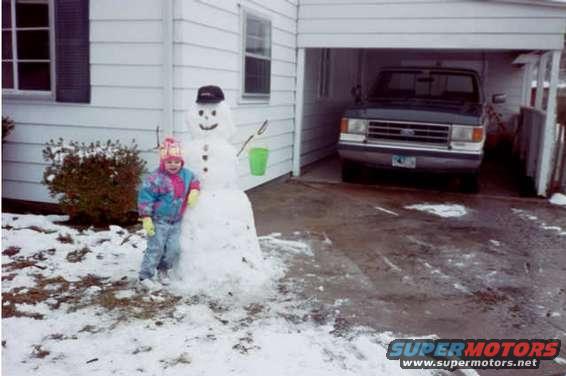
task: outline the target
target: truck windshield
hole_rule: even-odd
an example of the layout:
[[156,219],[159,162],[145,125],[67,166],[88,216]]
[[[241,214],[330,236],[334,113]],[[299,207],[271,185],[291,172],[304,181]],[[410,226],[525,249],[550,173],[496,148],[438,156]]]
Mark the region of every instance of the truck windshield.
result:
[[479,103],[479,92],[478,85],[475,75],[457,72],[417,71],[407,71],[385,71],[380,73],[372,89],[368,98],[370,100],[381,100],[388,99],[395,100],[400,99],[405,100],[418,99],[422,100],[456,102],[466,102]]

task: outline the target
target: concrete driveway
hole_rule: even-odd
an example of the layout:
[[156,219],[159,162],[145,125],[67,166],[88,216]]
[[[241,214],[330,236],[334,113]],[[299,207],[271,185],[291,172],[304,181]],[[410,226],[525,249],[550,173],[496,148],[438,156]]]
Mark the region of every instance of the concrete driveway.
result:
[[[321,319],[331,310],[346,325],[366,325],[376,329],[411,336],[435,335],[442,338],[557,338],[566,344],[566,208],[553,206],[541,199],[511,198],[348,184],[311,183],[291,180],[286,182],[272,183],[248,192],[253,205],[259,236],[279,231],[286,238],[300,238],[310,242],[315,252],[314,258],[297,258],[289,274],[289,279],[303,283],[304,294],[319,302]],[[557,375],[566,373],[566,365],[544,360],[540,370],[477,371],[481,375]],[[424,203],[459,205],[466,211],[465,215],[445,217],[406,207]],[[566,358],[564,348],[560,357]]]

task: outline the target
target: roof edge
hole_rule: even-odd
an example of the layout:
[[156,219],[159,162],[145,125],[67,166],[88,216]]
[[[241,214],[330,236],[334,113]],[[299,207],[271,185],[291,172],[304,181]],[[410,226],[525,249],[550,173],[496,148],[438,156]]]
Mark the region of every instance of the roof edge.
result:
[[566,2],[564,2],[553,0],[488,0],[493,2],[508,3],[512,3],[519,4],[536,6],[551,7],[557,7],[566,9]]

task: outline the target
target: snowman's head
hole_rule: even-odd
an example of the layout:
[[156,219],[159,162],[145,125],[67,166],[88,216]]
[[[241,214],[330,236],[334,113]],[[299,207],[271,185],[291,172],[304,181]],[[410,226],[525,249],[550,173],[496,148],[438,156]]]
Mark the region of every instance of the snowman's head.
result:
[[[236,130],[232,120],[230,110],[224,99],[223,94],[220,88],[212,86],[208,86],[200,89],[197,101],[187,113],[186,122],[189,132],[194,139],[214,137],[217,138],[229,139],[235,134]],[[218,90],[221,95],[221,100],[217,97],[209,98],[204,97],[203,94],[209,93],[204,89],[213,88]],[[218,95],[216,91],[211,91],[215,94]]]

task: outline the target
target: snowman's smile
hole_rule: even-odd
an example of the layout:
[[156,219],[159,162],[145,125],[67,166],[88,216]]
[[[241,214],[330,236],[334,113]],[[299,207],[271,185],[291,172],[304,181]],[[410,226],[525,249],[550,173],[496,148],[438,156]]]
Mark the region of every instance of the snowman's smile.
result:
[[215,129],[218,125],[218,123],[214,123],[216,124],[213,124],[209,126],[208,127],[203,125],[204,124],[199,124],[200,129],[205,130],[203,131],[207,131]]

